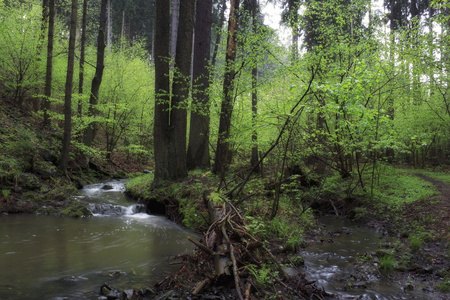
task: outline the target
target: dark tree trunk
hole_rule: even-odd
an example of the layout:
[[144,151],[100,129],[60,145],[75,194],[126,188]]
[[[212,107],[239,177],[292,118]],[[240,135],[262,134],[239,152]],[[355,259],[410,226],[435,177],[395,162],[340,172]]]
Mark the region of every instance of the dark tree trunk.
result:
[[[39,62],[41,58],[41,53],[43,46],[45,38],[45,35],[47,31],[49,12],[49,0],[43,0],[42,3],[42,14],[41,29],[39,38],[37,46],[36,57],[36,58]],[[37,112],[40,110],[41,102],[42,98],[38,97],[34,97],[32,101],[34,111]],[[41,94],[40,90],[38,93]]]
[[[87,1],[89,0],[84,0],[83,3],[82,14],[81,37],[80,55],[79,68],[79,87],[78,91],[79,95],[80,96],[83,94],[84,76],[85,51],[86,38],[87,18]],[[80,97],[79,96],[78,104],[78,117],[81,118],[82,116],[83,105],[82,104],[82,97]]]
[[225,21],[225,20],[226,0],[222,0],[221,8],[220,13],[220,17],[219,24],[215,27],[217,27],[217,31],[215,39],[214,49],[212,55],[211,63],[212,71],[215,67],[217,54],[218,53],[218,49],[220,42],[221,33],[221,29]]
[[292,32],[292,61],[293,63],[298,60],[299,55],[298,53],[299,31],[299,15],[298,11],[299,7],[299,0],[289,0],[288,3],[289,15],[290,13],[289,21],[290,19],[289,24],[291,28]]
[[156,29],[155,40],[159,42],[155,43],[155,89],[156,93],[154,127],[154,142],[155,172],[153,186],[157,186],[164,180],[175,180],[186,176],[186,118],[187,114],[184,103],[188,95],[190,82],[187,78],[189,78],[192,49],[192,42],[194,7],[194,0],[182,1],[181,16],[182,20],[178,33],[176,60],[176,65],[181,76],[174,78],[173,99],[169,96],[170,85],[169,87],[170,43],[171,34],[170,27],[170,2],[166,0],[156,0]]
[[179,23],[180,5],[180,1],[182,0],[166,0],[172,2],[172,6],[171,27],[171,38],[170,47],[171,59],[172,59],[171,63],[172,67],[173,67],[175,60],[177,48],[177,37],[180,21]]
[[49,21],[48,30],[47,56],[46,74],[45,81],[45,89],[44,93],[45,95],[43,103],[44,116],[43,123],[44,127],[50,127],[51,123],[50,116],[50,100],[52,93],[52,65],[53,51],[54,29],[55,3],[55,0],[49,0],[49,14],[48,21]]
[[228,140],[230,136],[231,122],[234,101],[234,80],[236,73],[235,69],[236,51],[237,12],[239,7],[239,0],[231,0],[230,5],[230,11],[228,23],[228,34],[226,54],[226,68],[224,76],[223,89],[223,99],[221,108],[217,146],[215,156],[215,163],[213,168],[213,172],[216,173],[224,174],[232,160],[232,151]]
[[62,148],[61,155],[59,163],[60,169],[64,172],[66,172],[69,159],[70,145],[72,126],[71,122],[72,118],[72,111],[71,107],[73,80],[74,67],[75,51],[76,33],[77,25],[77,8],[78,0],[72,0],[71,20],[70,25],[69,47],[67,72],[65,88],[64,115],[64,132]]
[[[258,163],[259,159],[258,142],[258,137],[256,127],[257,129],[257,107],[258,99],[257,95],[258,73],[258,69],[257,64],[255,61],[252,71],[252,145],[251,158],[250,162],[251,166],[256,166],[254,170],[256,172],[260,172],[260,166]],[[256,35],[258,34],[258,15],[259,9],[257,0],[252,0],[252,20],[253,34]],[[252,50],[256,52],[256,49]]]
[[209,140],[209,128],[210,124],[208,87],[209,89],[209,74],[208,65],[210,58],[211,34],[211,28],[212,0],[197,0],[195,28],[194,59],[193,57],[193,106],[190,121],[189,146],[188,146],[186,163],[189,170],[196,168],[210,168]]
[[[109,52],[111,51],[112,43],[112,0],[107,0],[106,7],[106,24],[107,24],[104,31],[106,34],[106,45],[108,46],[108,50]],[[102,22],[101,19],[100,22]]]
[[169,163],[170,179],[177,179],[187,176],[186,161],[186,150],[187,102],[189,97],[192,53],[195,7],[195,0],[182,0],[180,4],[179,22],[177,36],[175,64],[176,70],[173,81],[173,94],[171,102],[170,117],[168,128],[171,131],[169,135]]
[[[105,37],[107,18],[107,4],[108,0],[102,0],[101,5],[99,30],[97,44],[97,56],[96,71],[94,77],[92,81],[89,103],[88,116],[92,117],[98,114],[96,107],[98,103],[99,91],[102,80],[104,67],[104,60],[106,44],[105,43]],[[92,121],[85,132],[84,140],[84,144],[90,147],[95,137],[96,129],[96,123]]]
[[167,144],[168,135],[166,131],[169,123],[169,115],[168,113],[170,100],[169,93],[169,71],[170,49],[170,2],[166,0],[156,0],[156,21],[155,40],[158,41],[155,45],[154,49],[155,55],[155,94],[154,131],[154,148],[155,170],[153,186],[158,185],[163,180],[169,177],[169,161],[170,159]]

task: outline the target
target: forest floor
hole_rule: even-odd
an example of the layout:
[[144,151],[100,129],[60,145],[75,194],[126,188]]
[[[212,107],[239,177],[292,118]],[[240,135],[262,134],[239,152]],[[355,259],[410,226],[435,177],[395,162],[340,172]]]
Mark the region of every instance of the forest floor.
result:
[[450,185],[444,182],[418,173],[417,176],[424,180],[431,182],[438,190],[439,194],[430,199],[417,203],[411,204],[405,212],[405,216],[412,220],[423,214],[433,216],[434,220],[427,225],[438,234],[437,235],[450,242]]

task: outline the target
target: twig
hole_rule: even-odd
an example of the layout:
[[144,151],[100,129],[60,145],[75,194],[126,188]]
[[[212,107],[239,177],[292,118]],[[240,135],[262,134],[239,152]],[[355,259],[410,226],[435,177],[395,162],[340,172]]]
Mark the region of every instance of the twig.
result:
[[210,282],[210,279],[208,278],[198,283],[197,284],[192,292],[192,296],[193,294],[194,296],[201,292],[201,291],[205,286],[207,284]]
[[213,255],[215,254],[214,251],[213,251],[207,247],[190,236],[188,236],[188,240],[194,244],[202,250],[209,254],[209,255]]
[[283,278],[287,278],[289,277],[285,270],[283,268],[273,254],[267,249],[265,245],[262,246],[262,247],[267,253],[275,264],[276,264],[279,271],[282,274]]
[[246,285],[245,292],[245,300],[249,300],[250,298],[250,291],[252,286],[250,282],[249,281]]
[[228,236],[226,232],[225,225],[225,223],[222,223],[221,229],[222,229],[223,236],[224,236],[228,244],[229,244],[230,256],[233,266],[233,273],[235,286],[238,296],[240,300],[244,300],[240,287],[239,281],[239,277],[237,269],[236,259],[234,253],[234,248],[229,237]]

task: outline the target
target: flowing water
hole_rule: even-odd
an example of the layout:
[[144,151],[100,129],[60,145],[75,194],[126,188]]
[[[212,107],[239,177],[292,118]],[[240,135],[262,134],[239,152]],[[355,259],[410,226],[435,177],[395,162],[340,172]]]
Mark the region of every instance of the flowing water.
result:
[[303,257],[305,262],[304,272],[309,280],[315,280],[318,287],[323,287],[326,291],[340,295],[344,299],[424,299],[435,299],[431,293],[425,291],[427,286],[417,286],[412,290],[405,289],[408,278],[396,278],[392,276],[381,276],[376,263],[366,264],[358,264],[358,258],[363,260],[365,256],[374,257],[376,251],[382,244],[393,240],[370,228],[361,226],[347,219],[334,216],[328,216],[319,219],[328,233],[320,242],[310,244],[305,250],[300,253]]
[[149,287],[174,271],[178,267],[171,261],[170,256],[189,252],[193,250],[193,245],[186,239],[190,233],[181,227],[161,216],[149,215],[144,212],[145,208],[129,201],[124,194],[124,181],[112,181],[87,186],[80,192],[84,195],[79,200],[89,202],[95,217],[78,219],[49,216],[23,215],[14,215],[0,216],[0,299],[97,299],[100,286],[105,282],[117,288],[138,288]]

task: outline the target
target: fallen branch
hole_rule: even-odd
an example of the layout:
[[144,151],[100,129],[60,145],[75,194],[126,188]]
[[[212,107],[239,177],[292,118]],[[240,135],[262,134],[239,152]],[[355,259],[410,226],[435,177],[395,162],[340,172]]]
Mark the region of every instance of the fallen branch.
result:
[[222,231],[222,233],[224,236],[229,246],[230,257],[233,265],[233,273],[236,291],[240,300],[244,300],[242,294],[240,287],[239,280],[239,275],[237,269],[236,259],[234,253],[234,248],[230,239],[226,232],[225,224],[227,223],[223,222],[221,227]]
[[213,251],[207,247],[190,236],[188,236],[188,240],[194,244],[202,250],[206,252],[207,254],[211,255],[215,255],[214,251]]
[[211,281],[208,277],[207,279],[205,279],[197,284],[192,292],[192,295],[198,295],[205,286],[206,285]]

